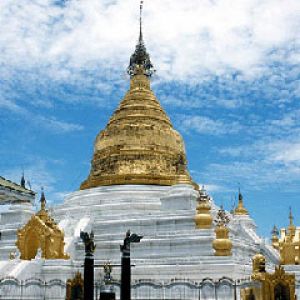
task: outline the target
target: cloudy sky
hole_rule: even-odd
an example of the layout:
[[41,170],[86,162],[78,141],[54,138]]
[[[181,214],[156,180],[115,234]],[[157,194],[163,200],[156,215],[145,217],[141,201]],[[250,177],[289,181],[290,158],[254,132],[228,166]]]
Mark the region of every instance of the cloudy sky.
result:
[[[239,183],[243,192],[246,206],[258,224],[260,232],[267,236],[275,222],[279,227],[287,224],[288,207],[293,206],[296,222],[300,226],[300,50],[300,0],[145,0],[144,19],[144,35],[147,48],[157,71],[152,83],[152,87],[175,126],[185,139],[190,171],[196,182],[205,184],[217,203],[232,209]],[[45,187],[49,202],[56,203],[61,202],[63,195],[77,189],[88,174],[95,136],[105,125],[127,89],[129,80],[125,70],[136,43],[138,34],[139,0],[21,0],[7,0],[0,3],[0,175],[18,182],[23,168],[33,188],[39,190],[41,185]]]

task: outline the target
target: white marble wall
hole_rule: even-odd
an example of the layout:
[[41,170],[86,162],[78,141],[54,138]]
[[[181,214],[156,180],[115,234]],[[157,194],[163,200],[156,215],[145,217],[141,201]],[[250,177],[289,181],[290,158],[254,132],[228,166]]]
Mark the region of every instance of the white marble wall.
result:
[[[30,262],[26,268],[19,262],[11,262],[6,265],[0,263],[0,274],[11,274],[24,280],[32,275],[33,270],[39,277],[46,281],[59,279],[63,281],[73,276],[76,270],[81,270],[84,256],[84,247],[79,237],[80,230],[87,231],[94,230],[97,247],[95,253],[95,264],[102,264],[108,260],[115,264],[120,264],[120,251],[119,246],[123,241],[125,233],[128,229],[144,236],[140,244],[132,245],[132,263],[136,265],[132,271],[132,280],[154,280],[160,282],[166,282],[172,279],[183,280],[202,281],[207,278],[217,281],[224,277],[234,280],[248,278],[252,270],[252,256],[262,250],[266,255],[270,267],[279,260],[277,251],[265,243],[256,233],[256,225],[249,216],[233,216],[230,225],[230,237],[233,242],[233,257],[215,257],[212,247],[212,242],[215,237],[214,230],[200,230],[195,228],[194,219],[197,195],[192,186],[186,185],[168,186],[148,186],[126,185],[115,186],[102,187],[76,192],[68,196],[63,204],[54,209],[53,216],[65,232],[66,250],[71,256],[70,260],[55,260],[43,261],[39,264],[35,261]],[[4,216],[4,223],[0,225],[7,230],[7,235],[12,239],[16,225],[15,220],[24,220],[32,211],[24,208],[19,211],[19,218],[14,216],[16,211],[10,213],[12,218]],[[219,299],[232,292],[224,287],[219,293]],[[113,271],[114,278],[120,279],[120,267],[115,267]],[[209,285],[207,291],[203,290],[202,300],[209,294]],[[212,202],[214,216],[219,208]],[[102,270],[96,269],[96,278],[100,278]],[[0,242],[0,250],[5,249],[3,241]],[[14,220],[11,225],[9,220]],[[181,290],[179,294],[185,291]]]

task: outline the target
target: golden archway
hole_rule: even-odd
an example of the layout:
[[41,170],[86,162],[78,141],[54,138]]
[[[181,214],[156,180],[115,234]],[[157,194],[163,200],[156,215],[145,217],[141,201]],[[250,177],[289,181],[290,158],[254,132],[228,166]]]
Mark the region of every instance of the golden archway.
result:
[[[38,233],[33,229],[31,229],[27,234],[25,238],[25,244],[24,242],[25,248],[24,246],[25,254],[25,259],[31,259],[35,258],[39,248],[40,248],[40,242],[38,237]],[[30,245],[30,247],[27,246]]]
[[37,214],[33,215],[26,225],[17,231],[17,240],[16,244],[21,254],[20,257],[21,259],[28,260],[34,259],[39,251],[41,252],[41,257],[45,259],[66,259],[70,257],[64,253],[64,233],[50,216],[45,208],[46,199],[45,198],[44,193],[42,193],[41,200],[41,210]]

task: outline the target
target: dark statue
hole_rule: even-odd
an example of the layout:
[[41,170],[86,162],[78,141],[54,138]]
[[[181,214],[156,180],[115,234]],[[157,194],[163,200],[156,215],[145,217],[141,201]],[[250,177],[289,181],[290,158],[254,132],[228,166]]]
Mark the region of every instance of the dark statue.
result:
[[142,238],[143,237],[136,234],[132,234],[131,235],[130,230],[128,230],[124,239],[123,245],[120,245],[120,250],[122,254],[121,261],[121,283],[120,296],[120,300],[130,300],[131,298],[131,274],[130,253],[130,244],[133,243],[139,243]]
[[80,236],[85,246],[85,251],[84,270],[84,300],[93,300],[94,298],[94,253],[96,246],[94,242],[94,234],[92,230],[90,234],[86,232],[80,232]]
[[80,232],[80,236],[85,246],[85,252],[87,256],[92,256],[95,250],[96,246],[94,242],[94,234],[92,230],[90,234],[89,234],[86,232]]
[[126,236],[125,236],[123,245],[120,245],[120,250],[124,256],[130,256],[130,243],[136,243],[140,242],[140,241],[143,237],[136,234],[131,234],[129,229],[126,233]]

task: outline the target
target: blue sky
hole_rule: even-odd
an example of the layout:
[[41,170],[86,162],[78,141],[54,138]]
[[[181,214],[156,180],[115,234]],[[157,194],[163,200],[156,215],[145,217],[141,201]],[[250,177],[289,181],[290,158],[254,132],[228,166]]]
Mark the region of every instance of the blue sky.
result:
[[[300,51],[300,2],[296,0],[281,1],[277,0],[188,0],[145,1],[144,22],[144,35],[147,48],[157,72],[152,81],[152,87],[171,119],[175,127],[184,136],[190,171],[195,181],[206,186],[217,203],[231,209],[240,182],[246,205],[259,227],[259,231],[267,237],[274,223],[281,227],[288,223],[288,207],[293,206],[296,224],[300,225],[300,78],[299,73]],[[95,136],[103,128],[128,88],[129,80],[125,71],[137,40],[139,0],[123,0],[49,1],[45,0],[19,1],[8,0],[0,2],[0,156],[0,175],[19,182],[23,167],[34,189],[39,190],[41,185],[45,187],[48,199],[51,204],[61,202],[63,195],[77,189],[88,174]]]

